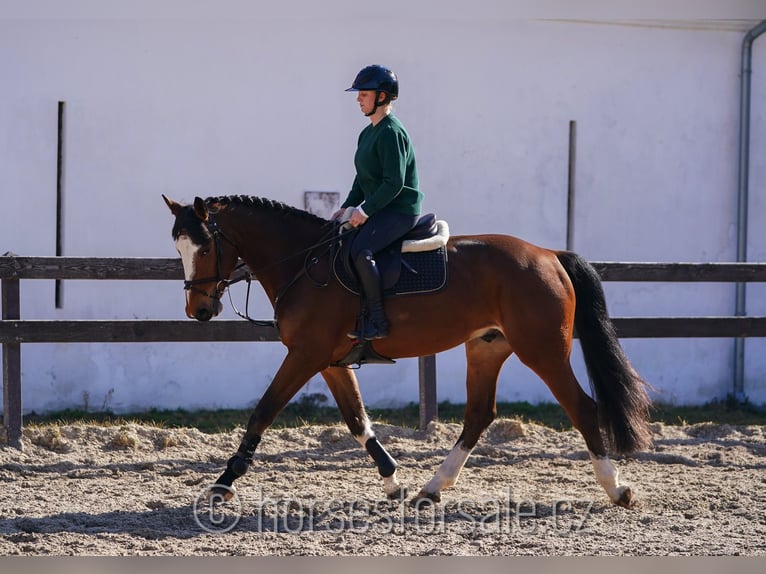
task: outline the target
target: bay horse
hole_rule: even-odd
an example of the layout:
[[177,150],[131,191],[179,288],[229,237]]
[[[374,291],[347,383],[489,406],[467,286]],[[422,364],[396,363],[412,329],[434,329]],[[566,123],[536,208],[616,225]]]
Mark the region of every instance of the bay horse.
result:
[[[496,416],[496,387],[501,366],[513,353],[544,381],[585,441],[597,480],[613,503],[630,508],[634,501],[631,488],[619,481],[618,470],[606,450],[624,455],[650,446],[648,387],[626,358],[609,317],[600,278],[588,261],[573,252],[546,249],[505,234],[453,236],[448,242],[448,283],[439,293],[405,295],[386,299],[386,312],[390,325],[389,337],[373,341],[376,353],[391,358],[428,356],[464,343],[467,361],[466,402],[462,432],[444,462],[413,500],[439,502],[442,490],[454,485],[473,448]],[[197,197],[187,206],[162,196],[175,218],[171,233],[184,267],[186,295],[185,312],[191,318],[207,322],[222,310],[220,299],[229,284],[227,280],[241,258],[260,283],[273,306],[281,341],[287,348],[287,355],[252,413],[240,446],[210,491],[228,499],[233,495],[233,482],[247,471],[263,434],[295,394],[318,372],[324,379],[352,435],[371,456],[382,479],[383,492],[391,499],[407,497],[407,491],[397,477],[397,464],[377,439],[366,414],[354,370],[334,365],[349,353],[353,344],[346,334],[355,327],[360,298],[343,288],[332,275],[330,257],[326,253],[314,259],[311,273],[306,273],[306,253],[326,240],[335,223],[274,200],[243,196]],[[575,328],[580,340],[594,399],[581,388],[569,363]],[[323,283],[312,276],[327,278]]]

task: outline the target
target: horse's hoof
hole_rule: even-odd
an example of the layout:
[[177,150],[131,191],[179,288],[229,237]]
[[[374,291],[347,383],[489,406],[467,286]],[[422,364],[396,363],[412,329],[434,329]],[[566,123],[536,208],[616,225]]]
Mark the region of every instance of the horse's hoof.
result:
[[427,501],[430,503],[439,503],[441,500],[440,492],[430,493],[424,490],[421,490],[416,497],[411,500],[411,506],[417,506],[421,504],[425,501]]
[[209,489],[207,493],[207,498],[209,503],[224,502],[231,500],[236,493],[236,489],[232,486],[228,486],[219,484],[214,484]]
[[633,498],[632,491],[630,487],[624,487],[624,489],[617,500],[613,501],[615,505],[625,508],[630,509],[634,507],[635,503]]
[[396,501],[402,501],[406,499],[408,494],[408,489],[404,486],[400,486],[400,487],[390,492],[387,492],[386,495],[389,500]]

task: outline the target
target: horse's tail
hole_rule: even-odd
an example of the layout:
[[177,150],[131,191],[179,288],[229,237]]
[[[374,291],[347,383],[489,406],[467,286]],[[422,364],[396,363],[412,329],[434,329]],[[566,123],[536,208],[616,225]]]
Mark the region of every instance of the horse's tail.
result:
[[597,404],[599,423],[612,450],[618,453],[625,454],[647,448],[651,443],[651,434],[648,427],[648,420],[651,403],[646,390],[647,385],[632,367],[621,346],[612,322],[608,315],[604,293],[598,273],[585,259],[575,253],[563,251],[556,254],[571,280],[574,287],[576,299],[575,318],[575,328],[580,341],[591,386]]

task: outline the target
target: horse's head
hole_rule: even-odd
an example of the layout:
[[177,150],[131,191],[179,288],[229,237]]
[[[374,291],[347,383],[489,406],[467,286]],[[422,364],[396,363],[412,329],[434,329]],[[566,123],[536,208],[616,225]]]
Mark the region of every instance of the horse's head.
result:
[[227,279],[235,267],[238,257],[236,249],[219,228],[213,213],[202,198],[196,197],[192,205],[183,205],[162,195],[175,218],[172,234],[177,250],[181,256],[185,276],[184,287],[186,291],[186,315],[201,321],[207,321],[219,314],[222,309],[220,298],[228,285]]

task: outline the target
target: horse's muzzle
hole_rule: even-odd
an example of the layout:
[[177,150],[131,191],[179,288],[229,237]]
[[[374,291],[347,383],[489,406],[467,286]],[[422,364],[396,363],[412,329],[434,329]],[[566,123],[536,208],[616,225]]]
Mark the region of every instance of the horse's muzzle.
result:
[[222,305],[220,301],[216,299],[213,299],[211,307],[205,306],[198,307],[190,317],[191,317],[199,321],[208,321],[218,315],[222,310]]
[[200,308],[194,313],[194,318],[200,321],[209,321],[213,316],[212,310],[205,308]]

